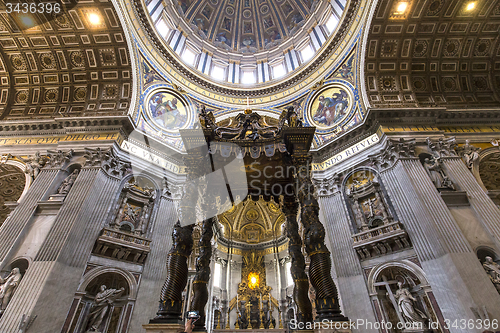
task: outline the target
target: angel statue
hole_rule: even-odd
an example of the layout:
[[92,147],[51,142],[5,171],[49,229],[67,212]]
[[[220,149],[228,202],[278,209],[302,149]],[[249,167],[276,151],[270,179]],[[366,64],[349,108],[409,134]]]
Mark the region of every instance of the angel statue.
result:
[[213,115],[212,111],[210,111],[206,112],[206,108],[205,105],[201,105],[198,109],[199,113],[199,118],[202,128],[210,128],[214,129],[217,128],[217,127],[214,115]]
[[490,279],[499,293],[500,293],[500,265],[493,261],[491,257],[490,256],[486,256],[485,258],[485,262],[483,263],[483,267],[488,275]]
[[21,157],[19,158],[26,164],[25,173],[29,174],[34,180],[37,177],[40,172],[40,170],[44,167],[48,160],[49,159],[45,156],[41,156],[39,152],[36,152],[34,156],[30,158],[26,159],[25,159]]

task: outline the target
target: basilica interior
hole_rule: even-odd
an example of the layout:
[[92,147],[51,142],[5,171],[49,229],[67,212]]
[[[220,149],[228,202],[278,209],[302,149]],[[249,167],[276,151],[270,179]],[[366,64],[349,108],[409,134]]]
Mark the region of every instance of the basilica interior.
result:
[[251,332],[460,333],[494,333],[500,328],[500,0],[0,0],[0,333],[177,333],[191,330],[185,323],[194,317],[193,332]]

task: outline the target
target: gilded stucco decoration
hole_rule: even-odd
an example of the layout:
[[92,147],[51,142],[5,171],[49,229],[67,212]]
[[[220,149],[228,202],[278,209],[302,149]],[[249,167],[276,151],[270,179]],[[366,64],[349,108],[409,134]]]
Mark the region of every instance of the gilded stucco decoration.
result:
[[247,200],[220,215],[219,220],[224,227],[224,238],[234,240],[245,243],[258,243],[267,241],[278,238],[282,235],[282,225],[284,221],[284,217],[277,204],[271,200],[267,202],[262,199],[257,200],[259,201]]

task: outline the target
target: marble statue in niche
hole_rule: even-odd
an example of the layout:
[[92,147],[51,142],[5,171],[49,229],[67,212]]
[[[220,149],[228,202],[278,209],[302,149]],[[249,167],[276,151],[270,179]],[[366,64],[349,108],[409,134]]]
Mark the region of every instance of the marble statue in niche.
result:
[[393,297],[396,299],[400,314],[406,322],[412,326],[423,327],[424,324],[427,317],[423,312],[416,308],[414,303],[418,300],[414,297],[413,297],[408,288],[403,287],[403,283],[398,281],[398,289]]
[[423,162],[423,165],[431,180],[435,186],[439,190],[455,190],[455,186],[445,173],[443,169],[441,160],[437,157],[426,157]]
[[490,279],[499,293],[500,293],[500,265],[493,261],[492,257],[488,256],[485,257],[485,262],[483,263],[483,267],[485,270]]
[[139,184],[136,179],[133,179],[124,186],[120,199],[118,211],[115,220],[110,223],[111,226],[120,230],[137,234],[138,235],[142,235],[146,232],[153,205],[155,198],[155,192],[151,183]]
[[57,190],[57,193],[62,195],[66,195],[68,194],[76,179],[78,177],[79,171],[78,169],[75,169],[69,176],[65,178]]
[[386,318],[392,323],[393,327],[401,327],[401,323],[404,328],[403,332],[429,332],[428,328],[428,321],[436,318],[435,313],[436,309],[432,308],[431,302],[428,295],[432,293],[426,281],[420,281],[416,274],[413,272],[398,266],[389,266],[380,272],[375,279],[377,283],[377,297],[378,301],[382,315],[379,320]]
[[391,223],[393,218],[389,211],[387,203],[381,190],[380,185],[372,173],[363,171],[359,171],[352,175],[347,182],[346,193],[349,199],[350,203],[357,227],[359,231],[367,231],[367,230]]
[[18,267],[12,269],[12,271],[4,278],[0,278],[0,317],[2,316],[12,296],[16,289],[22,277],[22,276]]
[[110,308],[116,300],[118,298],[123,294],[125,290],[123,287],[117,290],[117,289],[108,288],[104,285],[101,285],[100,290],[95,297],[93,305],[88,316],[87,332],[101,332],[99,329],[104,319],[108,313]]

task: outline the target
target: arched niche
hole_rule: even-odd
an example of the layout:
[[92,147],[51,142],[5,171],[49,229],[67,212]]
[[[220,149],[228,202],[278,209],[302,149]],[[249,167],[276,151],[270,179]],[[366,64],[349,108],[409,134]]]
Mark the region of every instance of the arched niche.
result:
[[67,166],[59,171],[55,178],[49,191],[49,201],[63,201],[69,193],[73,185],[76,181],[80,173],[82,165],[78,163],[72,163]]
[[490,197],[495,202],[496,206],[500,206],[500,151],[497,146],[480,152],[478,160],[473,163],[473,172],[481,186],[485,189]]
[[[107,267],[98,267],[89,271],[83,276],[82,281],[77,290],[66,320],[62,330],[63,333],[84,333],[89,330],[96,313],[101,314],[104,312],[102,320],[98,326],[98,331],[111,333],[124,332],[127,330],[135,301],[138,286],[135,277],[129,272],[117,268]],[[97,304],[96,296],[99,292],[101,299],[106,297],[109,302]]]
[[28,174],[24,172],[26,165],[16,160],[9,159],[0,163],[0,225],[2,224],[10,213],[13,207],[15,207],[16,203],[20,202],[30,187],[32,180]]
[[[378,322],[391,322],[393,328],[388,330],[388,332],[405,332],[397,328],[399,323],[400,327],[411,324],[408,316],[408,311],[413,311],[421,320],[421,324],[424,330],[418,332],[432,332],[432,330],[425,330],[430,321],[439,323],[441,331],[444,325],[442,314],[436,302],[431,288],[423,270],[416,264],[409,260],[403,260],[399,261],[392,261],[377,265],[370,272],[367,280],[370,297],[375,310],[376,317]],[[411,295],[409,302],[403,302],[404,309],[402,309],[401,303],[406,298],[405,293]]]
[[395,215],[391,204],[377,175],[373,170],[362,168],[353,171],[346,176],[344,180],[343,188],[353,222],[353,226],[355,233],[366,231],[373,229],[392,223]]
[[158,188],[155,181],[144,175],[133,175],[126,178],[108,219],[108,223],[111,228],[128,233],[144,236],[147,232],[149,225],[150,218],[152,214],[155,200],[158,196],[157,195]]
[[496,253],[493,249],[490,248],[485,246],[481,246],[476,249],[476,252],[477,256],[481,263],[484,263],[487,256],[491,257],[496,263],[500,264],[500,255]]

